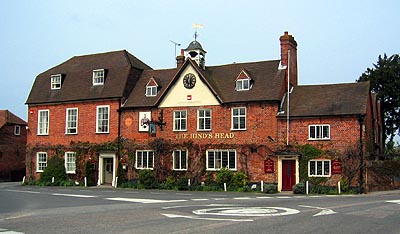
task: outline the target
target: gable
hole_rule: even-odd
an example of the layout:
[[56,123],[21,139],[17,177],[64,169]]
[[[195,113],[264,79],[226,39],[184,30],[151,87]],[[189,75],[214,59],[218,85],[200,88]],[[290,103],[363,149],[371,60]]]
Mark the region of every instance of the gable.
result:
[[[159,107],[167,107],[190,106],[196,106],[217,105],[221,105],[213,93],[209,88],[203,79],[201,73],[200,75],[191,63],[190,65],[186,66],[174,83],[169,88],[168,92],[164,96],[160,103]],[[194,85],[190,88],[189,80],[190,80],[189,76],[192,76],[189,74],[193,74],[195,78]],[[187,84],[185,88],[185,83]],[[185,76],[187,77],[185,80]]]

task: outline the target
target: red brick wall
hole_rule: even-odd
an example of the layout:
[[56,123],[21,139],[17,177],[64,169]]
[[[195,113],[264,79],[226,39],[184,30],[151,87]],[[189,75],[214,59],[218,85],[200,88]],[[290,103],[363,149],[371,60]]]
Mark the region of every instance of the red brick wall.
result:
[[[310,144],[325,150],[329,149],[336,150],[340,152],[344,152],[348,147],[357,147],[359,140],[359,125],[358,121],[356,117],[352,116],[353,117],[326,117],[314,118],[290,119],[289,145],[302,144]],[[309,130],[309,125],[314,125],[316,124],[326,124],[330,125],[330,140],[308,140]],[[286,119],[279,119],[278,123],[279,127],[279,142],[286,142]]]
[[[21,181],[22,179],[21,171],[23,171],[25,167],[26,144],[27,140],[27,132],[25,126],[20,126],[20,135],[15,135],[14,132],[15,125],[6,125],[0,129],[0,180],[17,180]],[[13,178],[17,176],[19,178]]]
[[[37,144],[48,145],[69,145],[71,141],[76,141],[98,143],[102,143],[115,140],[118,135],[118,113],[119,103],[117,99],[113,101],[99,101],[95,102],[73,103],[53,105],[29,106],[28,111],[28,125],[29,129],[28,136],[28,144],[32,146]],[[96,133],[96,107],[103,105],[110,105],[109,128],[109,133]],[[66,108],[78,108],[78,134],[66,134]],[[49,120],[49,135],[43,136],[37,135],[38,119],[38,110],[49,110],[50,117]]]

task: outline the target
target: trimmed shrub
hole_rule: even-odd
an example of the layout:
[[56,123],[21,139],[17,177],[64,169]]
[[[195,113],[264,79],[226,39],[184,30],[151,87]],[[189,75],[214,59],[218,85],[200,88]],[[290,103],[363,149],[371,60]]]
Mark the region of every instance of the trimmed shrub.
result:
[[305,192],[305,184],[302,182],[299,183],[294,185],[292,189],[293,193],[296,194],[305,194],[306,190]]
[[278,188],[277,190],[278,187],[277,184],[264,184],[264,193],[273,194],[271,193],[276,193],[278,192]]
[[[62,182],[67,180],[66,172],[65,170],[64,159],[61,158],[57,156],[54,156],[48,160],[47,165],[40,178],[40,182],[47,185],[60,185]],[[52,179],[54,176],[54,183],[52,183]]]
[[226,183],[228,187],[232,182],[233,174],[233,173],[230,169],[226,168],[222,168],[217,172],[216,177],[216,182],[220,185],[224,185],[222,184]]
[[146,169],[144,170],[140,170],[138,174],[138,180],[139,184],[138,187],[141,188],[149,189],[157,187],[156,186],[156,181],[152,170],[148,170]]
[[234,174],[232,178],[232,185],[238,187],[243,187],[247,185],[249,181],[248,178],[247,174],[244,171],[240,171],[235,173]]

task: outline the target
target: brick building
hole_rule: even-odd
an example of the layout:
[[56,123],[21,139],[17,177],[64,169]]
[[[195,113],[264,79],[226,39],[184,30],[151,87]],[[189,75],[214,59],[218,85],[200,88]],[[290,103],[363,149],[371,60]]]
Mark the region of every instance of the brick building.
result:
[[0,110],[0,181],[22,181],[22,179],[25,174],[25,151],[27,140],[27,133],[26,129],[27,123],[23,120],[9,111],[7,110]]
[[[338,157],[346,151],[346,147],[357,145],[360,140],[370,147],[364,147],[364,153],[372,153],[379,150],[380,123],[374,97],[369,93],[369,83],[304,86],[299,86],[297,79],[297,44],[293,37],[286,32],[280,37],[281,58],[277,60],[227,64],[218,66],[206,66],[206,52],[198,41],[193,41],[177,58],[177,67],[169,69],[153,69],[125,51],[75,57],[39,75],[36,79],[27,101],[29,112],[28,156],[27,161],[31,162],[26,172],[33,178],[37,178],[45,167],[48,158],[56,154],[65,156],[67,172],[78,178],[82,175],[82,162],[90,160],[96,169],[98,184],[115,183],[118,164],[122,165],[129,179],[136,178],[138,169],[152,169],[161,181],[168,175],[187,176],[198,184],[207,176],[224,167],[247,173],[251,181],[263,181],[277,184],[279,190],[291,190],[292,186],[299,181],[299,163],[302,155],[291,146],[298,144],[313,144],[338,153],[309,162],[308,175],[326,177],[334,184],[341,176],[330,173],[334,162],[345,163]],[[365,119],[365,124],[358,121],[361,116]]]

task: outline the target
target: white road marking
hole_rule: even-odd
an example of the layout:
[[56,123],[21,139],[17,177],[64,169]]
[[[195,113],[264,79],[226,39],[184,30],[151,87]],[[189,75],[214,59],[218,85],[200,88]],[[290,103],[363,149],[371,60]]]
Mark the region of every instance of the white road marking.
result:
[[204,198],[200,198],[196,199],[190,199],[193,201],[207,201],[210,199]]
[[320,207],[311,206],[303,205],[298,205],[301,207],[316,209],[321,210],[323,210],[318,213],[313,215],[315,218],[315,216],[328,215],[338,213],[336,212],[331,209],[324,208]]
[[166,200],[148,199],[130,198],[104,198],[107,200],[117,201],[121,201],[137,203],[151,204],[154,203],[166,203],[181,202],[188,201],[186,200]]
[[281,207],[217,207],[219,208],[214,208],[202,209],[193,211],[194,214],[199,215],[210,215],[231,216],[254,217],[282,216],[296,214],[300,212],[299,210],[289,208]]
[[384,201],[390,203],[395,203],[400,205],[400,200],[387,200],[389,201]]
[[239,200],[248,200],[253,198],[247,197],[237,197],[232,199]]
[[35,191],[31,191],[17,190],[4,190],[6,191],[13,192],[26,193],[35,194],[39,194],[40,192]]
[[4,229],[0,228],[0,233],[3,234],[25,234],[23,232],[19,232],[11,231],[7,229]]
[[193,216],[180,215],[172,214],[163,214],[163,213],[161,214],[169,218],[183,218],[190,219],[203,220],[220,221],[225,221],[242,222],[251,222],[255,220],[250,219],[232,219],[214,218],[209,218]]
[[85,195],[73,194],[66,194],[54,193],[51,195],[58,196],[65,196],[70,197],[85,198],[93,198],[98,196]]
[[274,197],[255,197],[258,199],[272,199]]

